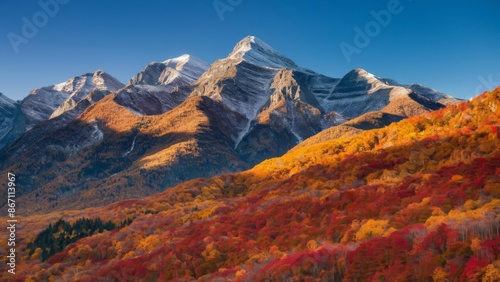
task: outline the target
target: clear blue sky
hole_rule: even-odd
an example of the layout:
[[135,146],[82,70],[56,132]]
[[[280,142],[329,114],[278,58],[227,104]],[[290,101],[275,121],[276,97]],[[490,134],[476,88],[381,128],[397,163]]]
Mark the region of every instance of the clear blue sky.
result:
[[[352,69],[360,67],[381,77],[392,78],[403,83],[420,83],[461,98],[470,98],[479,90],[495,86],[490,82],[500,83],[500,0],[464,1],[401,0],[398,14],[392,14],[390,22],[379,30],[373,29],[369,44],[360,49],[347,61],[339,45],[344,42],[355,47],[355,26],[363,30],[374,18],[370,11],[387,10],[391,0],[369,1],[340,0],[334,1],[309,1],[287,0],[278,1],[234,0],[176,0],[134,1],[72,0],[59,7],[59,11],[44,24],[43,10],[36,0],[0,1],[0,91],[14,99],[22,99],[32,89],[61,82],[73,76],[102,69],[125,83],[151,61],[160,61],[188,53],[210,62],[226,56],[237,42],[247,35],[257,36],[300,65],[333,77],[340,77]],[[18,46],[19,53],[15,52],[8,34],[23,36],[23,16],[31,22],[36,14],[40,28],[33,37]],[[239,4],[222,14],[222,21],[213,3]]]

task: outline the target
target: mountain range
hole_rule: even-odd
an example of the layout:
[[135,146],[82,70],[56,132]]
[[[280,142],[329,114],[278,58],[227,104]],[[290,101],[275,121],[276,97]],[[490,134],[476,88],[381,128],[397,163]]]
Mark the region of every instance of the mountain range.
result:
[[0,154],[0,172],[17,172],[19,185],[18,197],[27,205],[21,212],[26,214],[98,206],[116,201],[147,196],[191,179],[245,170],[265,160],[282,155],[302,142],[312,142],[313,137],[318,141],[358,134],[364,130],[383,127],[393,122],[439,109],[459,101],[448,95],[418,84],[402,85],[391,79],[380,78],[362,69],[352,70],[341,78],[332,78],[301,67],[258,38],[250,36],[239,41],[227,57],[208,64],[190,55],[149,64],[125,85],[102,70],[75,77],[63,83],[34,90],[19,103],[0,95],[0,144],[3,148]]

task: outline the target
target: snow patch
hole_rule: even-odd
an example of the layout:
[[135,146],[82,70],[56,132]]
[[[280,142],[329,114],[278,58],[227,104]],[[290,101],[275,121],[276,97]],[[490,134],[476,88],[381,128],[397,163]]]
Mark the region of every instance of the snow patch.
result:
[[134,138],[130,149],[121,156],[124,157],[125,157],[131,153],[134,149],[137,136],[137,134]]
[[239,145],[243,139],[251,130],[252,125],[251,121],[249,121],[244,128],[241,129],[238,134],[235,140],[234,139],[235,143],[234,149],[236,150]]
[[102,141],[104,137],[104,134],[100,129],[97,123],[95,123],[92,125],[93,131],[91,134],[91,138],[95,140]]

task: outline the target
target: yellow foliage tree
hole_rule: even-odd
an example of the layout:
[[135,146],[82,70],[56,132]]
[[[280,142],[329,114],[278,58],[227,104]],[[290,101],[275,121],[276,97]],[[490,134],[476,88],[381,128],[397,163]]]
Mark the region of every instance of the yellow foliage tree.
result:
[[246,275],[246,270],[242,269],[240,270],[238,270],[235,275],[236,278],[241,277]]
[[486,266],[484,270],[484,276],[482,277],[482,281],[485,282],[491,282],[500,281],[500,269],[496,268],[493,264],[490,264]]
[[434,270],[432,277],[434,282],[444,282],[448,281],[448,274],[442,267],[438,267]]
[[157,235],[151,235],[146,238],[142,240],[139,244],[137,248],[142,250],[146,252],[148,252],[152,250],[156,247],[159,246],[161,241],[159,236]]
[[371,219],[367,221],[366,221],[360,228],[356,234],[356,240],[359,241],[372,238],[372,237],[381,236],[385,235],[393,231],[393,228],[391,228],[388,222],[388,220],[375,220]]
[[316,250],[318,248],[318,244],[316,240],[311,240],[307,242],[307,248],[312,251]]

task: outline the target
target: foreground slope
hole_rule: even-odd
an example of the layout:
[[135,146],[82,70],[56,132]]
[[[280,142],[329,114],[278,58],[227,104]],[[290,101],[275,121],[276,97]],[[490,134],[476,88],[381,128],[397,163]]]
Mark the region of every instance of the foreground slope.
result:
[[39,215],[22,219],[19,272],[18,280],[29,278],[42,280],[59,277],[65,280],[94,281],[98,279],[152,281],[156,280],[253,281],[259,280],[360,281],[380,280],[391,281],[459,281],[498,281],[500,277],[500,88],[472,100],[431,113],[394,123],[382,129],[370,130],[351,137],[344,137],[295,149],[279,158],[268,160],[245,172],[186,182],[150,198],[126,201],[98,209],[49,214],[42,217],[54,221],[60,218],[73,221],[83,216],[98,217],[118,223],[127,218],[133,219],[131,225],[81,239],[44,262],[40,261],[41,248],[30,254],[23,248],[44,228]]

